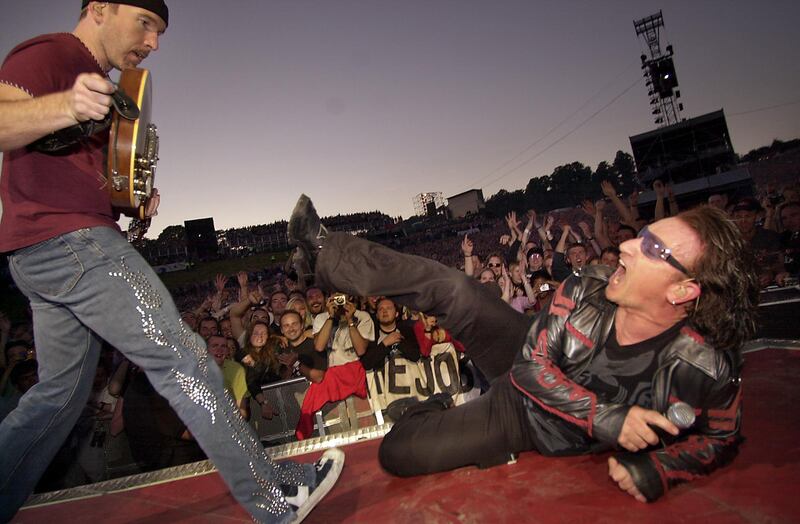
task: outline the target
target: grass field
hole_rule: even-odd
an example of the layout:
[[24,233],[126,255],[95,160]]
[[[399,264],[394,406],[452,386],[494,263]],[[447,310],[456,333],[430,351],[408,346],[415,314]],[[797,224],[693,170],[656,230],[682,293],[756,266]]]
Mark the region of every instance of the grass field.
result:
[[198,263],[191,269],[163,274],[159,275],[168,289],[199,282],[211,282],[218,273],[228,276],[233,276],[240,271],[254,272],[262,270],[277,263],[283,266],[289,253],[284,252],[253,255],[249,257]]

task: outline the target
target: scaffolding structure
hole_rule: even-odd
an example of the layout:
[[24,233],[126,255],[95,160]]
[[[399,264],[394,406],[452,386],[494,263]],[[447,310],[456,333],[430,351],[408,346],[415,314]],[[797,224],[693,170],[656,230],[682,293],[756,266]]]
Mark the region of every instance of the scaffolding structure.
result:
[[657,125],[668,126],[680,122],[683,105],[677,101],[681,95],[678,89],[678,83],[673,60],[674,50],[672,45],[667,45],[662,53],[660,29],[664,26],[662,11],[633,22],[637,36],[642,37],[647,45],[649,54],[641,54],[643,76],[645,77],[652,114]]

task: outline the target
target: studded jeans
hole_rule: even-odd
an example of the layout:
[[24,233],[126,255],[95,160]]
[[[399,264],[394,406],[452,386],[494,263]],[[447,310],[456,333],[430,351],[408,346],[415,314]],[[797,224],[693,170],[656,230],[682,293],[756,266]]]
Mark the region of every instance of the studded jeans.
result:
[[103,226],[68,233],[15,252],[8,260],[13,278],[31,302],[40,381],[22,397],[18,406],[0,426],[0,523],[9,520],[24,502],[75,423],[90,393],[103,339],[144,370],[155,389],[168,400],[227,483],[234,497],[259,522],[286,522],[295,517],[276,484],[314,483],[314,466],[288,462],[276,464],[266,454],[249,425],[242,420],[223,388],[221,371],[208,357],[203,340],[184,325],[166,288],[146,262],[118,232]]

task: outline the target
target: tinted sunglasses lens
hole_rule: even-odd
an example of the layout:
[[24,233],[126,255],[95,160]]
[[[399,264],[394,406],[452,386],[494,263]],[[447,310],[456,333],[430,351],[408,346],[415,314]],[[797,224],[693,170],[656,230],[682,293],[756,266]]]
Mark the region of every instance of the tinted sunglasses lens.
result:
[[641,250],[646,257],[656,260],[660,259],[660,247],[657,240],[646,228],[643,228],[639,234],[640,238],[642,239],[641,246]]

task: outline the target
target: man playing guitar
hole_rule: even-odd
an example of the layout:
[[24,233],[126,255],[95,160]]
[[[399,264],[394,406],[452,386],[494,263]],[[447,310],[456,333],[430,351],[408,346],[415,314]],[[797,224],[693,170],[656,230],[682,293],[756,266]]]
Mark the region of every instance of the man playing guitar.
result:
[[[283,522],[301,519],[336,481],[344,458],[339,450],[330,451],[315,465],[272,462],[252,431],[223,392],[221,371],[208,357],[204,341],[183,324],[169,294],[148,264],[120,234],[109,194],[106,163],[109,130],[92,124],[105,120],[116,88],[105,75],[112,69],[124,70],[136,67],[159,46],[159,37],[167,29],[169,13],[164,0],[127,0],[100,2],[84,0],[80,19],[73,33],[45,34],[20,44],[7,56],[0,70],[0,150],[4,151],[0,192],[4,209],[0,225],[0,252],[8,253],[12,277],[30,301],[33,314],[40,382],[30,389],[0,427],[0,522],[8,521],[26,499],[76,421],[90,393],[103,339],[115,347],[146,372],[156,391],[167,398],[232,490],[232,494],[258,522]],[[55,151],[44,151],[33,144],[53,133],[76,128],[101,129]],[[159,204],[158,191],[153,191],[143,214],[153,216]]]

